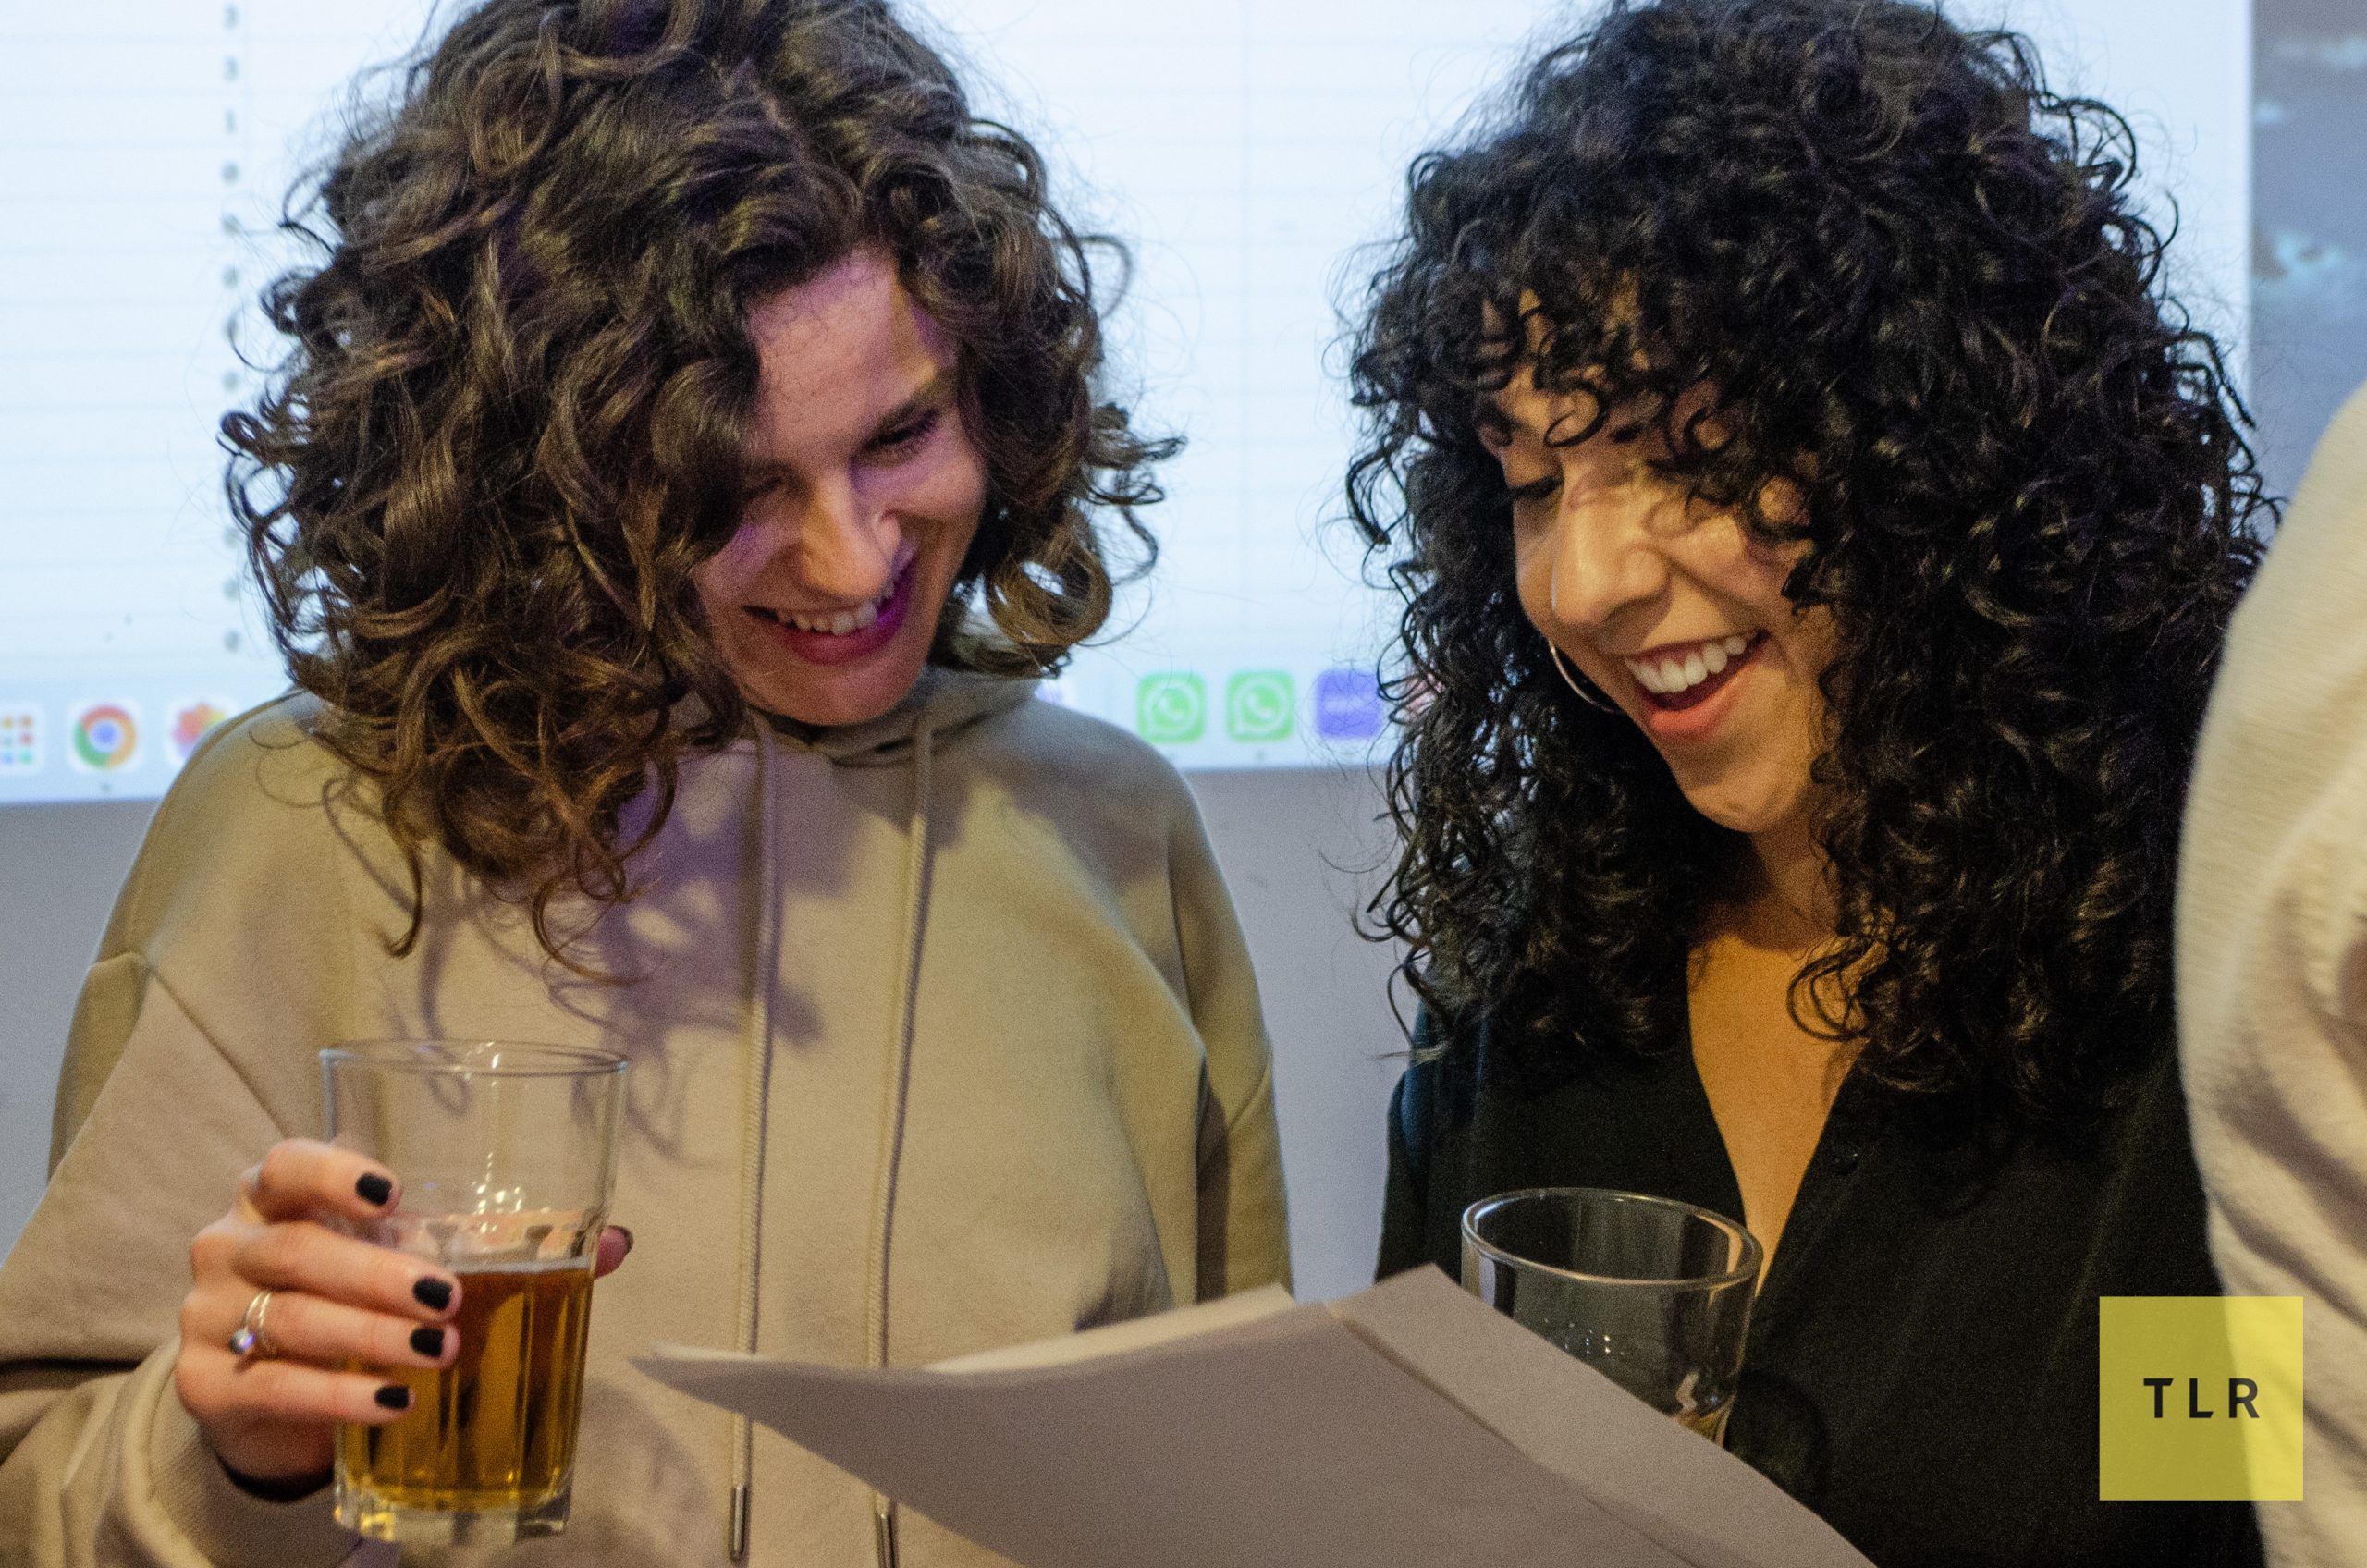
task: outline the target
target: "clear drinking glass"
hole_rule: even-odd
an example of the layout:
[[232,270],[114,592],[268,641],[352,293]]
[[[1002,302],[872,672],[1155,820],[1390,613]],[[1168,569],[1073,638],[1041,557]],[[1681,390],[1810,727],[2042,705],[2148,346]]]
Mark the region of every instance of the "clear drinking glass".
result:
[[379,1041],[350,1044],[321,1052],[329,1133],[335,1142],[386,1164],[401,1181],[401,1204],[385,1219],[352,1228],[367,1239],[437,1263],[460,1280],[457,1361],[448,1369],[369,1368],[411,1389],[411,1408],[387,1425],[340,1425],[337,1438],[336,1511],[340,1523],[370,1537],[427,1545],[490,1544],[559,1533],[567,1521],[594,1265],[612,1188],[625,1060],[595,1049],[495,1041]]
[[1462,1280],[1467,1290],[1697,1433],[1721,1442],[1739,1372],[1763,1249],[1743,1226],[1699,1207],[1637,1194],[1586,1188],[1545,1188],[1507,1193],[1472,1204],[1462,1217]]

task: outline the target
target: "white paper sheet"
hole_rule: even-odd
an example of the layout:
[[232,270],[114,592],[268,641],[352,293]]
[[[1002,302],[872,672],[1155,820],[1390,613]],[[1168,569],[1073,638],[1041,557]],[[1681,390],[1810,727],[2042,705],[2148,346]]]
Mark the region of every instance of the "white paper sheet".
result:
[[862,1371],[664,1346],[635,1364],[667,1385],[751,1418],[822,1455],[907,1506],[1030,1568],[1436,1568],[1451,1562],[1540,1568],[1870,1568],[1836,1533],[1749,1467],[1630,1396],[1427,1268],[1331,1303],[1291,1306],[1282,1295],[1231,1300],[935,1368]]

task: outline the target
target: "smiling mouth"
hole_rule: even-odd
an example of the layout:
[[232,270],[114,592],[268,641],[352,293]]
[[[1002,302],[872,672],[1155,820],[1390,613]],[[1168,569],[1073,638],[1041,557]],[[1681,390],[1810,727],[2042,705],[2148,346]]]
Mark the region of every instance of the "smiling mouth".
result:
[[1657,650],[1650,657],[1623,660],[1643,695],[1646,705],[1662,712],[1675,712],[1697,706],[1728,683],[1754,657],[1765,640],[1765,632],[1734,635]]
[[917,560],[917,551],[912,551],[898,563],[886,588],[874,599],[852,609],[819,615],[803,615],[761,606],[743,606],[753,615],[790,631],[818,637],[852,637],[872,628],[899,603],[911,584]]

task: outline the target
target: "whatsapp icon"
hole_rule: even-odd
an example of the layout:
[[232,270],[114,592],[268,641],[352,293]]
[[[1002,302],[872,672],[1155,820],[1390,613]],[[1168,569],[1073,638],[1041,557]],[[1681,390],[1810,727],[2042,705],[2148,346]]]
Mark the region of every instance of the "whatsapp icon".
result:
[[1196,673],[1167,673],[1143,677],[1137,687],[1136,730],[1146,740],[1157,744],[1180,744],[1200,740],[1206,725],[1207,698],[1204,681]]
[[1245,742],[1270,742],[1289,739],[1294,728],[1295,693],[1293,680],[1287,672],[1268,670],[1242,672],[1230,678],[1226,696],[1226,729],[1232,740]]

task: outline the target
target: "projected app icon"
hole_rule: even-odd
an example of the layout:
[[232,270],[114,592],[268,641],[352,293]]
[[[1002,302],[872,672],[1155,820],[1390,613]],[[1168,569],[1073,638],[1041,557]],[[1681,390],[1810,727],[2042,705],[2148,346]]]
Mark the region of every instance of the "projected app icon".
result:
[[139,733],[136,718],[128,705],[115,703],[100,703],[84,707],[76,717],[71,732],[71,753],[76,766],[84,771],[102,772],[119,770],[131,765],[138,757]]
[[0,776],[18,775],[37,771],[43,764],[43,734],[40,710],[31,706],[0,704]]
[[1285,671],[1245,671],[1230,678],[1226,696],[1226,727],[1228,735],[1236,741],[1255,743],[1278,741],[1289,738],[1294,728],[1295,693],[1293,680]]
[[1168,673],[1144,677],[1137,686],[1136,728],[1144,739],[1159,744],[1179,744],[1199,740],[1204,732],[1207,716],[1207,694],[1201,676],[1189,673]]
[[168,740],[176,762],[186,762],[206,734],[230,716],[227,704],[205,699],[199,699],[174,704]]
[[1385,710],[1376,677],[1368,671],[1335,668],[1318,674],[1314,688],[1314,723],[1318,735],[1328,741],[1368,740],[1380,734],[1385,722]]

